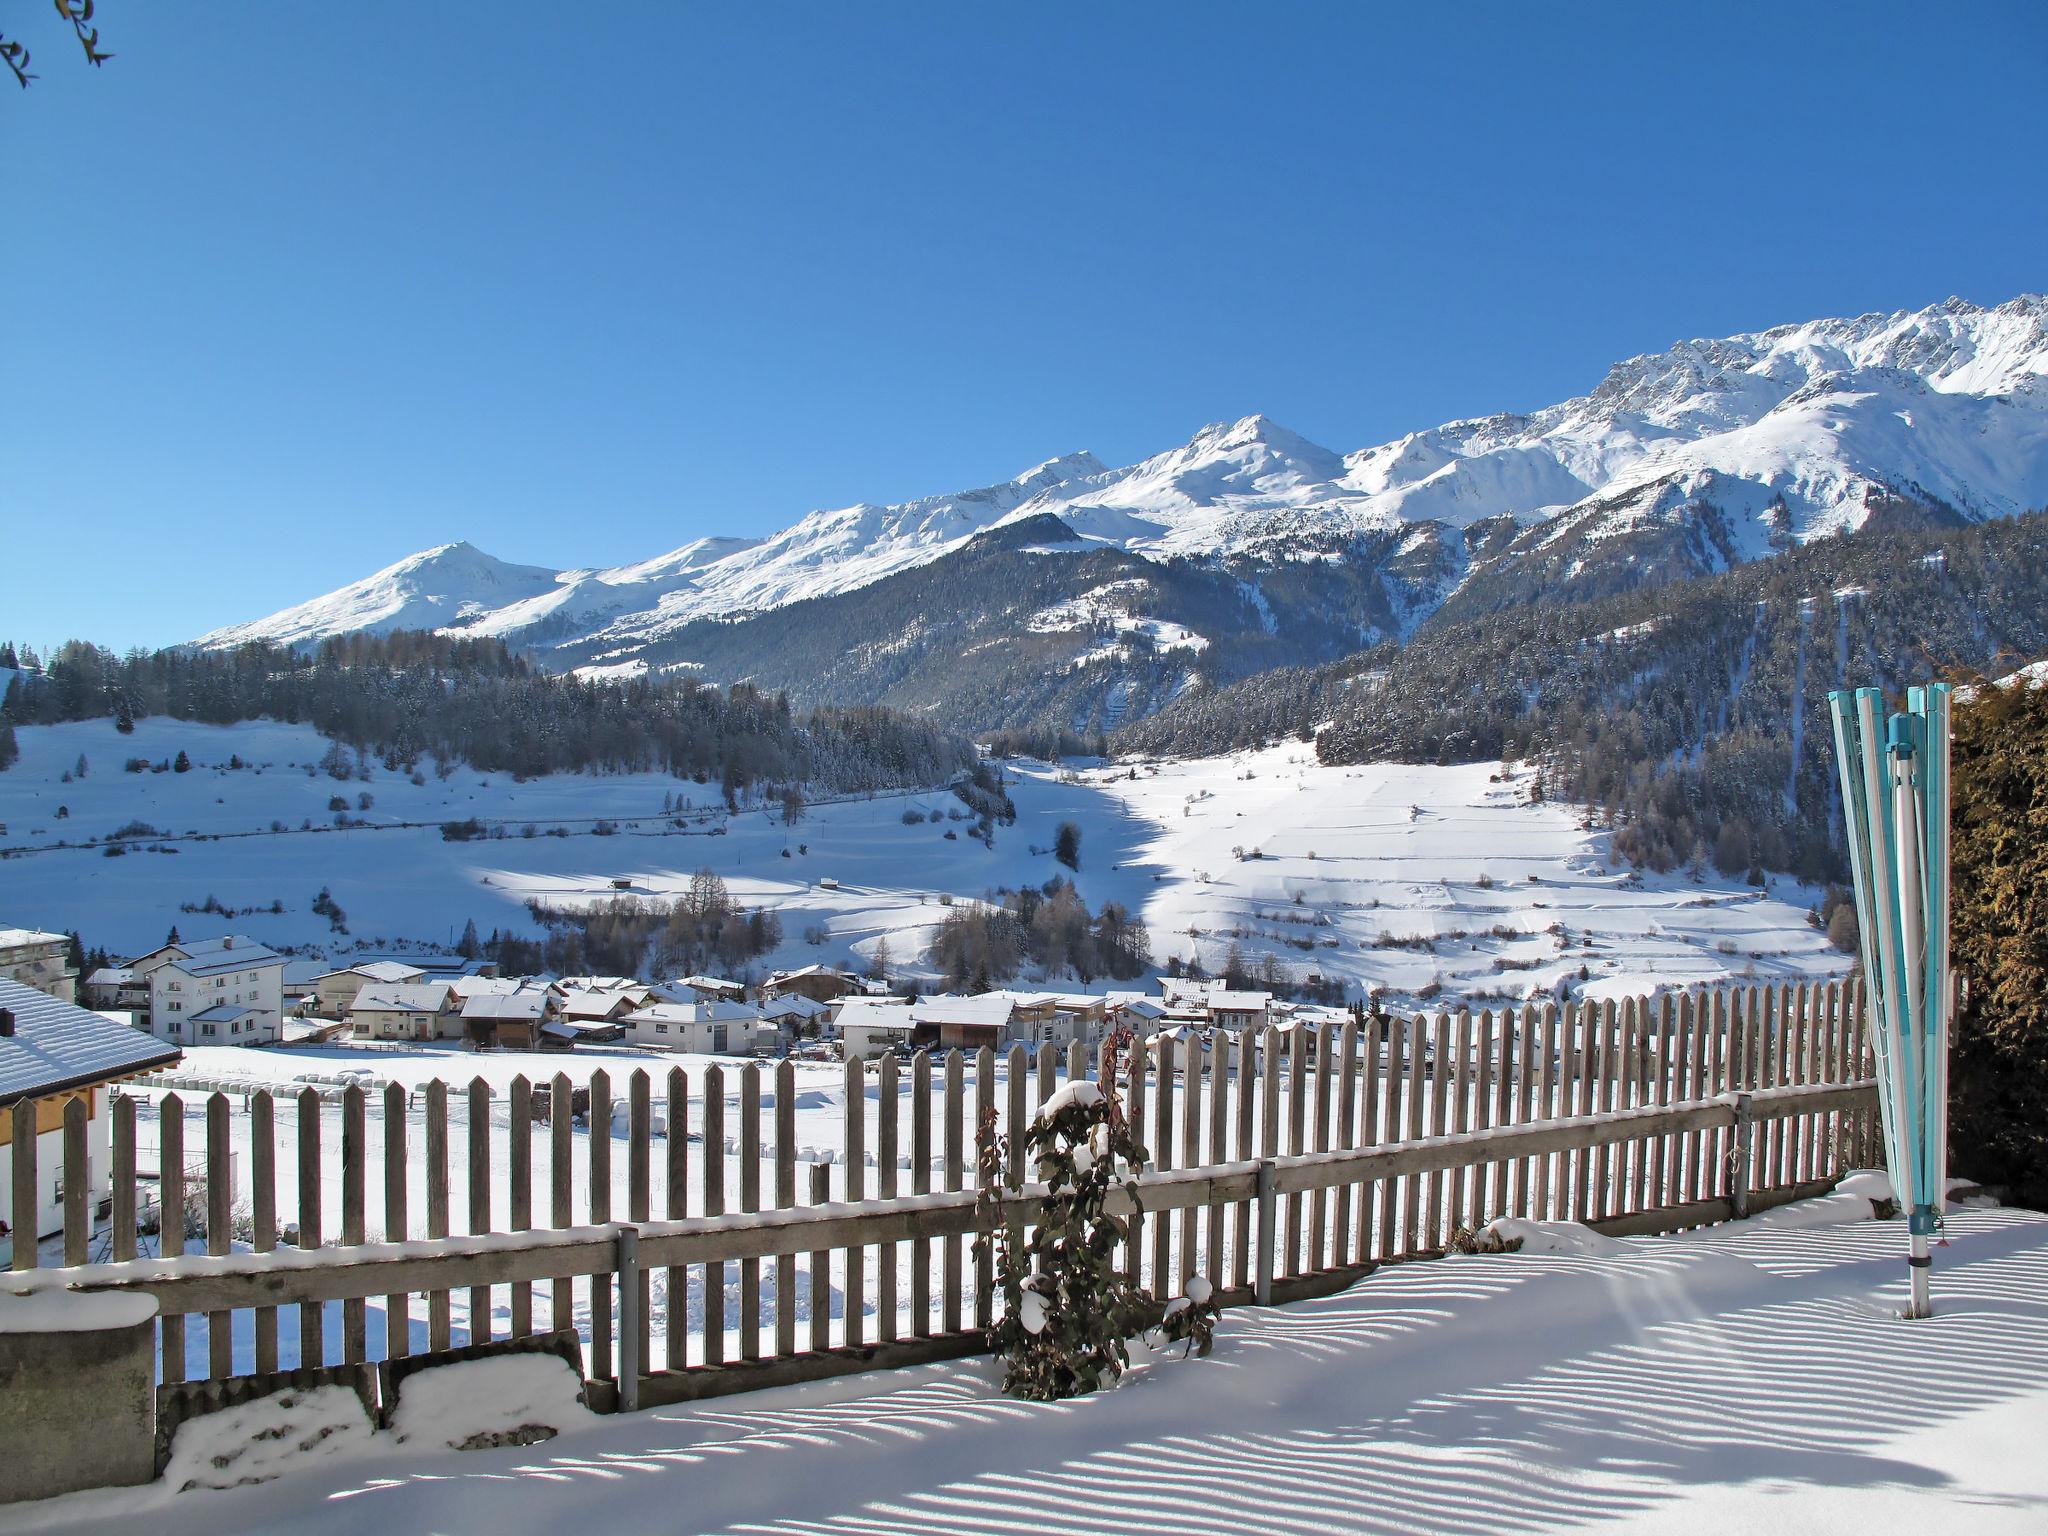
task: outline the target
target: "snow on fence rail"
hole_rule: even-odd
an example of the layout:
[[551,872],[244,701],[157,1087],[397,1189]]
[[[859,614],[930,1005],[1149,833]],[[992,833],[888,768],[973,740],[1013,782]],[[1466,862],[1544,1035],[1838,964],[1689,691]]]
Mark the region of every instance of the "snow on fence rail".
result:
[[[138,1247],[137,1100],[113,1102],[110,1263],[86,1263],[91,1230],[83,1181],[66,1181],[64,1268],[13,1280],[15,1287],[144,1290],[160,1299],[163,1384],[236,1376],[235,1316],[253,1333],[253,1374],[275,1373],[288,1352],[301,1364],[349,1364],[452,1347],[451,1296],[466,1296],[470,1341],[579,1329],[595,1402],[627,1408],[975,1351],[993,1314],[993,1283],[971,1263],[973,1126],[992,1121],[1020,1129],[1059,1083],[1087,1075],[1086,1053],[1011,1048],[1001,1114],[993,1050],[977,1053],[971,1102],[962,1053],[912,1058],[906,1099],[895,1060],[883,1060],[872,1128],[862,1065],[848,1064],[839,1200],[830,1200],[831,1166],[814,1162],[799,1206],[794,1067],[779,1063],[765,1105],[758,1065],[738,1070],[737,1137],[727,1135],[724,1068],[704,1070],[698,1125],[682,1067],[664,1081],[663,1210],[654,1210],[657,1084],[639,1070],[625,1084],[625,1211],[613,1213],[612,1135],[587,1134],[587,1221],[575,1224],[572,1085],[511,1082],[503,1177],[494,1175],[490,1085],[467,1088],[468,1235],[451,1233],[448,1085],[426,1087],[422,1147],[409,1141],[406,1089],[386,1084],[381,1100],[385,1242],[371,1242],[365,1216],[370,1097],[359,1084],[342,1089],[339,1230],[329,1225],[317,1088],[299,1093],[296,1223],[279,1222],[274,1096],[248,1096],[249,1211],[233,1210],[231,1179],[210,1175],[182,1257],[149,1258]],[[1816,1191],[1875,1152],[1875,1103],[1861,986],[1843,982],[1349,1024],[1327,1035],[1273,1031],[1179,1054],[1170,1039],[1129,1051],[1117,1086],[1153,1157],[1127,1213],[1126,1273],[1163,1300],[1203,1273],[1226,1299],[1270,1301],[1340,1288],[1376,1264],[1443,1253],[1458,1231],[1502,1215],[1586,1221],[1613,1232],[1649,1233],[1707,1224]],[[158,1103],[158,1209],[187,1211],[186,1105],[172,1092]],[[14,1211],[34,1212],[33,1104],[16,1106]],[[204,1101],[204,1168],[231,1168],[231,1100],[217,1091]],[[65,1169],[86,1168],[86,1110],[76,1099],[64,1110]],[[424,1156],[427,1237],[413,1238],[407,1208],[408,1172]],[[601,1071],[589,1081],[589,1126],[613,1125],[611,1084]],[[205,1331],[204,1373],[191,1371],[185,1335],[192,1316]],[[738,1212],[726,1211],[731,1146],[773,1150],[737,1159]],[[530,1134],[536,1095],[549,1099],[545,1159]],[[1028,1225],[1041,1193],[1028,1186],[1010,1205]],[[367,1305],[382,1299],[383,1339],[370,1339]],[[1011,1182],[1023,1183],[1022,1137],[1012,1137]],[[15,1244],[15,1269],[35,1268],[34,1244]],[[296,1340],[280,1339],[281,1308],[296,1313]],[[694,1172],[702,1215],[687,1214]]]

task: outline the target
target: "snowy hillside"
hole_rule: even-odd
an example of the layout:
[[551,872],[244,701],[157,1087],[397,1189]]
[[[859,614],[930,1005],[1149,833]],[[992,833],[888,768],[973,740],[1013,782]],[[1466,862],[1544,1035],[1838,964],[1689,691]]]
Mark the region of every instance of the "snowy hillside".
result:
[[[1485,766],[1324,768],[1301,745],[1221,758],[1063,774],[1034,765],[1012,771],[1019,818],[987,848],[966,836],[958,799],[941,790],[813,806],[793,828],[765,810],[725,817],[716,790],[658,775],[556,775],[520,782],[463,768],[418,782],[371,766],[371,778],[339,782],[317,768],[329,744],[310,728],[263,722],[216,728],[151,717],[123,737],[105,720],[18,729],[22,760],[0,776],[0,922],[80,931],[87,943],[130,953],[158,944],[173,923],[189,938],[236,930],[268,943],[338,955],[413,941],[450,944],[467,922],[534,934],[526,899],[568,907],[617,896],[674,897],[700,867],[715,868],[740,902],[779,913],[785,942],[756,967],[865,960],[885,938],[898,969],[913,972],[948,904],[1062,874],[1049,852],[1062,821],[1082,828],[1080,891],[1093,909],[1113,899],[1147,920],[1156,961],[1178,956],[1218,969],[1234,945],[1252,965],[1269,954],[1297,979],[1314,973],[1407,998],[1506,999],[1755,975],[1772,979],[1835,973],[1847,964],[1805,920],[1814,893],[1783,883],[1767,895],[1733,882],[1635,877],[1607,863],[1604,842],[1563,805],[1527,804],[1526,785]],[[124,772],[123,759],[172,760],[185,751],[191,771]],[[447,842],[439,825],[474,817],[489,835]],[[311,908],[323,886],[345,914],[345,933]],[[690,805],[679,828],[664,805]]]
[[[365,628],[440,626],[501,636],[572,663],[626,663],[638,649],[700,621],[738,617],[859,588],[943,557],[1001,525],[1056,516],[1071,534],[1039,551],[1116,550],[1152,563],[1182,557],[1279,572],[1291,561],[1365,558],[1360,538],[1414,528],[1394,559],[1437,552],[1412,589],[1389,590],[1398,634],[1445,600],[1486,560],[1552,560],[1560,543],[1575,552],[1566,574],[1605,557],[1629,559],[1633,534],[1708,523],[1695,563],[1711,568],[1859,526],[1890,505],[1942,520],[2007,516],[2048,504],[2048,298],[2026,296],[1988,310],[1953,299],[1922,311],[1817,321],[1718,340],[1694,340],[1616,365],[1593,392],[1534,413],[1458,421],[1341,457],[1260,416],[1205,428],[1184,446],[1111,470],[1085,452],[1053,459],[1003,484],[905,503],[814,512],[769,539],[704,539],[636,566],[554,572],[500,563],[463,543],[441,547],[269,618],[212,632],[199,643],[217,646],[259,637],[298,642]],[[1471,537],[1500,524],[1520,535],[1504,553]]]

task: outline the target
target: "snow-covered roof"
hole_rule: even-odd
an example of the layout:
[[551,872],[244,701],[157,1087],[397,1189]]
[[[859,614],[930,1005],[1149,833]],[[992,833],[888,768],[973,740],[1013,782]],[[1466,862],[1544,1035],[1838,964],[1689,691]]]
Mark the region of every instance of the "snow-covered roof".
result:
[[0,949],[22,947],[52,945],[69,945],[68,935],[22,928],[0,928]]
[[521,979],[514,977],[490,977],[478,975],[465,975],[450,978],[447,984],[455,996],[466,1001],[471,997],[494,995],[507,995],[520,991],[525,984]]
[[751,1006],[724,1000],[714,1000],[697,1003],[656,1003],[636,1010],[620,1021],[628,1024],[653,1023],[670,1023],[706,1025],[724,1023],[759,1023],[762,1017],[759,1011]]
[[573,990],[564,998],[563,1016],[572,1020],[608,1018],[622,1007],[642,1006],[655,995],[652,989],[638,984],[617,988]]
[[864,997],[851,997],[841,1005],[836,1022],[841,1031],[872,1028],[910,1029],[916,1021],[911,1005],[901,1000]]
[[847,973],[823,964],[814,964],[797,969],[776,973],[770,976],[765,985],[774,986],[795,980],[815,977],[842,980],[851,980]]
[[136,972],[130,967],[104,967],[94,970],[86,979],[86,985],[106,987],[132,983],[136,978]]
[[417,980],[425,974],[422,968],[391,961],[369,961],[325,972],[313,979],[320,980],[332,976],[355,975],[376,983],[399,983]]
[[1206,1003],[1211,1012],[1222,1011],[1264,1012],[1271,1004],[1271,994],[1263,991],[1214,991],[1207,994]]
[[1165,1016],[1166,1010],[1158,1003],[1143,997],[1138,997],[1126,1002],[1121,1002],[1114,1005],[1120,1013],[1147,1020],[1155,1019]]
[[20,983],[0,977],[0,1006],[14,1014],[13,1035],[0,1037],[0,1105],[22,1098],[123,1077],[176,1061],[182,1053],[176,1046]]
[[636,978],[624,976],[592,976],[564,976],[553,983],[554,988],[562,993],[583,992],[616,991],[627,988],[644,987]]
[[253,940],[242,936],[230,935],[218,939],[177,943],[153,952],[170,954],[167,964],[190,976],[202,976],[255,968],[282,967],[285,962],[282,956]]
[[[919,1023],[970,1027],[1002,1027],[1008,1024],[1014,1010],[1011,999],[991,994],[971,997],[937,997],[913,1005],[912,1011]],[[845,1016],[842,1011],[840,1022],[843,1028]]]
[[714,991],[738,995],[744,993],[744,985],[740,982],[718,977],[701,975],[693,975],[677,979],[674,985],[701,991]]
[[226,1004],[218,1004],[188,1016],[189,1022],[203,1024],[219,1024],[235,1022],[247,1018],[257,1017],[257,1011],[245,1006]]
[[364,987],[357,995],[353,1008],[354,1013],[435,1013],[447,1010],[452,993],[446,982],[402,982],[398,983],[373,983]]
[[480,1020],[488,1022],[531,1022],[542,1017],[547,1001],[545,993],[538,990],[523,990],[509,993],[482,993],[470,996],[463,1003],[461,1017],[467,1020]]
[[[763,1017],[773,1019],[793,1017],[800,1019],[808,1019],[831,1013],[833,1006],[796,993],[766,1000],[757,1005]],[[843,1007],[857,999],[848,999]],[[878,1002],[884,999],[871,999]]]

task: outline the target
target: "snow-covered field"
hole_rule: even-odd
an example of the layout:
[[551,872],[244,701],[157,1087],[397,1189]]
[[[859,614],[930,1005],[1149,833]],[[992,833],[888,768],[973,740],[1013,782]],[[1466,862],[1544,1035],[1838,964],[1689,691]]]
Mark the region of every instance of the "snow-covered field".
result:
[[142,1490],[82,1495],[0,1514],[0,1529],[85,1531],[134,1525],[172,1536],[261,1529],[542,1532],[573,1528],[896,1536],[1007,1536],[1042,1530],[1196,1536],[1573,1531],[2035,1533],[2048,1526],[2048,1461],[2039,1454],[2048,1401],[2048,1218],[2018,1210],[1956,1210],[1937,1261],[1933,1320],[1901,1322],[1904,1238],[1898,1221],[1819,1225],[1763,1220],[1666,1239],[1612,1241],[1562,1226],[1520,1253],[1392,1267],[1327,1300],[1225,1313],[1215,1354],[1203,1361],[1150,1350],[1117,1390],[1058,1405],[1005,1399],[986,1360],[880,1373],[596,1422],[537,1446],[457,1453],[377,1437],[270,1484],[218,1493]]
[[[1777,980],[1840,973],[1848,964],[1806,920],[1816,893],[1782,881],[1764,893],[1725,879],[1639,878],[1607,862],[1607,841],[1571,806],[1528,803],[1528,780],[1482,765],[1322,767],[1303,744],[1210,759],[1072,770],[1025,764],[1011,770],[1020,818],[987,848],[965,836],[958,799],[942,791],[815,806],[792,828],[766,810],[725,818],[715,788],[652,775],[560,775],[523,783],[463,768],[417,785],[372,763],[368,781],[339,782],[315,768],[329,745],[309,728],[262,722],[213,728],[152,717],[124,738],[106,721],[20,729],[21,762],[0,775],[0,849],[18,850],[0,861],[0,920],[81,932],[88,943],[130,953],[158,944],[174,922],[188,939],[228,931],[336,955],[408,940],[451,943],[467,922],[531,933],[528,897],[566,906],[613,897],[620,878],[639,896],[673,896],[699,867],[715,868],[742,902],[776,910],[786,938],[755,967],[864,960],[884,938],[898,968],[914,970],[949,903],[1063,874],[1049,851],[1062,821],[1082,827],[1080,890],[1093,908],[1115,899],[1148,921],[1156,960],[1197,958],[1215,970],[1235,943],[1250,963],[1272,954],[1291,972],[1388,989],[1392,998],[1520,1000],[1566,987],[1596,995],[1749,976]],[[124,857],[76,846],[140,821],[164,836],[130,837]],[[171,759],[183,749],[194,766],[189,773],[123,773],[124,758]],[[476,816],[505,837],[445,842],[439,824]],[[309,909],[323,885],[347,914],[346,936]],[[239,914],[229,919],[179,909],[211,898]],[[335,830],[332,797],[368,826]],[[692,802],[684,827],[662,813],[670,799]],[[62,779],[85,756],[87,776]]]

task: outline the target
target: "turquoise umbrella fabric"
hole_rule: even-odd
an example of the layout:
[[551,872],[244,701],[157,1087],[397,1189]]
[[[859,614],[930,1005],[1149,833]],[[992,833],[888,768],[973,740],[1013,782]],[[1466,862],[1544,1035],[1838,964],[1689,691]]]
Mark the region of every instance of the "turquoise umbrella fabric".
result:
[[1884,718],[1882,693],[1876,689],[1838,690],[1830,695],[1889,1172],[1898,1201],[1908,1215],[1911,1317],[1928,1315],[1931,1242],[1945,1205],[1948,1043],[1953,992],[1949,963],[1949,857],[1950,685],[1936,684],[1909,690],[1906,711]]

